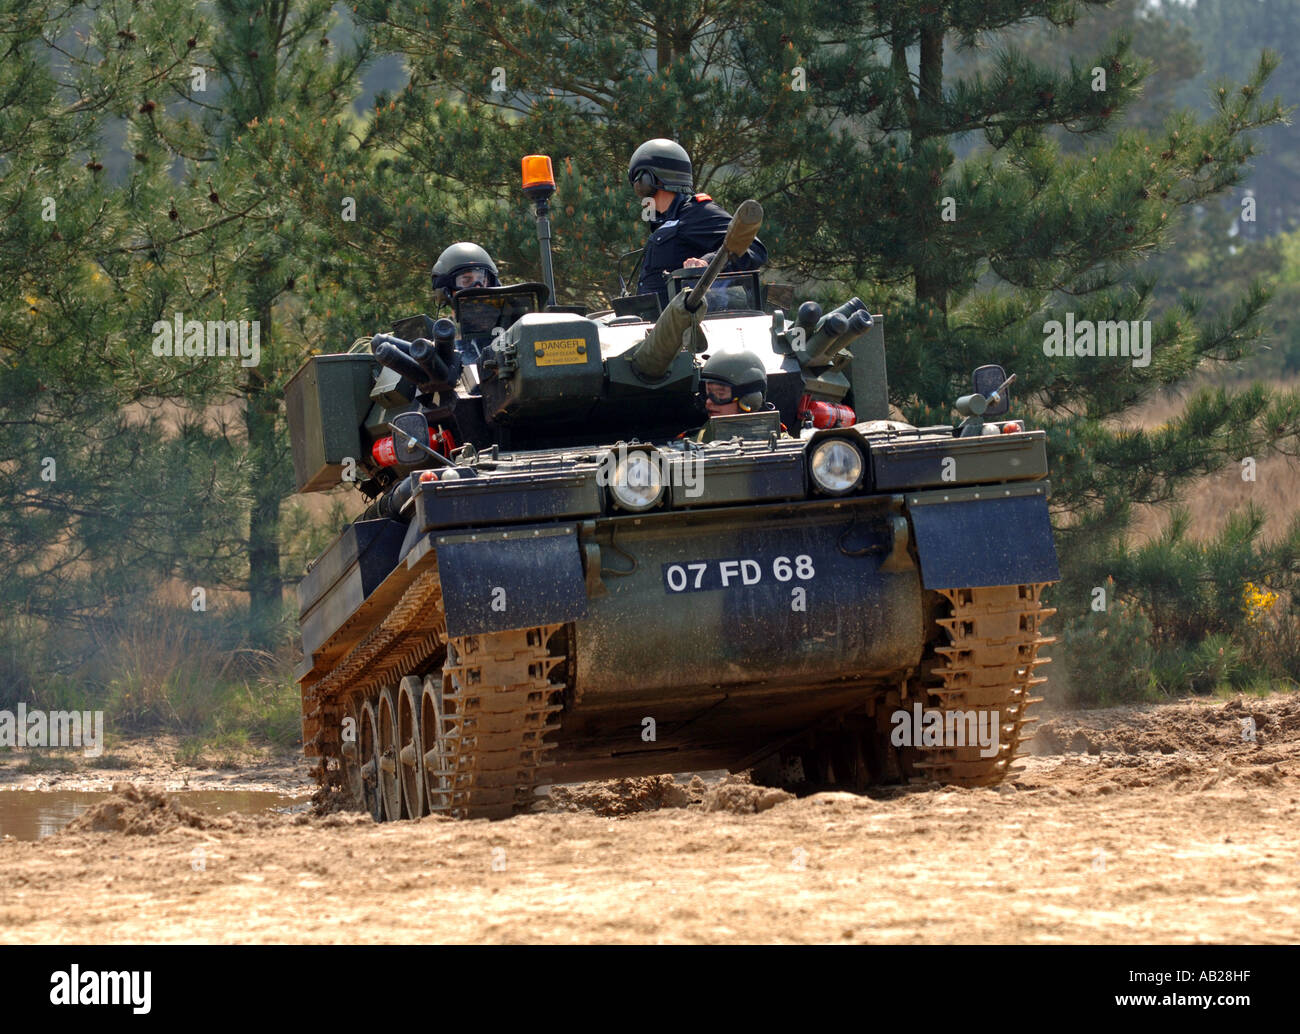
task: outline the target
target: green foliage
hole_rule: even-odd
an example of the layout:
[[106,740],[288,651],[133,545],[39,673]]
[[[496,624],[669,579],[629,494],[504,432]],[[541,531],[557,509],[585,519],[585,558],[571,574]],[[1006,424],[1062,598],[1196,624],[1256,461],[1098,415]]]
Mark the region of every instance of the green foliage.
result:
[[[0,113],[0,207],[7,213],[0,236],[0,404],[5,438],[0,467],[0,605],[5,621],[44,621],[45,666],[74,667],[85,659],[88,628],[148,604],[167,578],[203,587],[215,601],[245,600],[244,645],[267,648],[287,641],[278,529],[280,504],[292,486],[280,398],[284,382],[309,350],[312,325],[294,291],[294,277],[320,243],[283,189],[281,170],[299,137],[326,149],[346,136],[346,125],[324,133],[319,122],[346,111],[365,57],[364,44],[339,55],[322,43],[334,20],[328,2],[264,4],[237,1],[199,8],[169,1],[138,10],[100,2],[76,9],[5,2],[0,92],[14,101]],[[248,367],[236,358],[154,355],[155,323],[170,324],[178,311],[186,320],[259,321],[261,361]],[[103,149],[124,138],[131,157],[118,184],[105,183]]]
[[[158,39],[191,28],[194,18],[178,4],[156,4],[129,24],[112,4],[82,9],[6,2],[0,10],[6,29],[0,66],[0,211],[0,410],[4,435],[0,466],[0,611],[13,621],[21,614],[60,625],[81,622],[205,553],[229,556],[227,528],[240,503],[238,462],[225,439],[199,434],[197,416],[180,416],[178,428],[158,408],[164,398],[189,407],[202,405],[213,376],[195,363],[163,363],[151,354],[149,329],[158,312],[171,309],[180,282],[154,249],[140,244],[141,218],[168,188],[167,171],[144,155],[120,190],[105,185],[96,146],[109,122],[146,78],[162,89],[181,75],[174,60],[160,73],[161,51],[138,38]],[[56,66],[42,37],[71,39],[74,16],[85,30]]]
[[[1056,602],[1065,619],[1064,657],[1074,701],[1089,704],[1148,699],[1153,689],[1167,695],[1243,688],[1257,682],[1293,683],[1300,668],[1300,617],[1291,602],[1300,597],[1300,515],[1295,518],[1285,534],[1270,542],[1260,540],[1265,515],[1257,506],[1248,505],[1228,515],[1220,532],[1207,542],[1189,538],[1187,508],[1175,508],[1165,532],[1137,549],[1125,547],[1058,588]],[[1106,590],[1107,610],[1098,613],[1090,608],[1098,587]]]
[[[1162,0],[1159,10],[1167,18],[1188,28],[1200,43],[1205,65],[1204,74],[1181,88],[1177,96],[1178,103],[1204,109],[1206,90],[1249,75],[1249,68],[1262,45],[1276,50],[1282,61],[1274,87],[1291,105],[1300,99],[1300,7],[1291,0],[1198,0],[1193,4]],[[1260,134],[1260,152],[1250,186],[1259,203],[1257,230],[1262,237],[1300,229],[1300,196],[1295,187],[1300,174],[1300,150],[1293,130],[1278,125]]]
[[331,500],[328,516],[322,519],[312,515],[308,507],[301,502],[292,502],[283,509],[281,532],[281,554],[284,576],[288,582],[295,582],[303,576],[309,562],[321,555],[337,536],[348,520],[354,517],[354,497],[349,493],[336,493]]
[[1277,257],[1273,303],[1270,307],[1270,328],[1267,345],[1250,365],[1251,372],[1263,378],[1292,379],[1300,375],[1300,229],[1270,240],[1243,244],[1242,254],[1264,253],[1270,259]]
[[[1063,680],[1068,688],[1062,698],[1073,705],[1109,706],[1119,704],[1147,702],[1157,698],[1157,685],[1152,673],[1154,654],[1151,623],[1141,607],[1121,597],[1105,609],[1067,623],[1061,634],[1061,646],[1054,660]],[[1112,580],[1104,587],[1109,594],[1115,588]]]

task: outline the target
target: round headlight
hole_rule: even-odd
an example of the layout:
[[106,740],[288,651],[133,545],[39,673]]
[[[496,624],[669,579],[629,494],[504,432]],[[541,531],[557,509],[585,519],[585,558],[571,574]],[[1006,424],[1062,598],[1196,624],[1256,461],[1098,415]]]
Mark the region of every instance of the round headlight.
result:
[[852,490],[861,482],[864,469],[864,459],[862,451],[852,443],[842,438],[830,438],[815,445],[811,451],[809,465],[812,479],[820,490],[829,494],[842,494]]
[[621,508],[632,511],[641,511],[649,509],[657,504],[663,495],[663,484],[658,466],[650,455],[642,450],[630,453],[616,463],[609,487],[615,501]]

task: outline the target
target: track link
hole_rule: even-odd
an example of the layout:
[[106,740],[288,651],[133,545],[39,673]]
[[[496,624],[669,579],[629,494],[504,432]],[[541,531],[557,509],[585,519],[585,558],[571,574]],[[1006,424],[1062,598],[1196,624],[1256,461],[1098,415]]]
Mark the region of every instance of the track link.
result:
[[531,802],[539,768],[544,764],[545,753],[555,745],[543,742],[546,734],[560,727],[553,719],[562,707],[563,686],[550,682],[551,671],[566,658],[563,652],[554,654],[548,645],[553,634],[564,626],[556,624],[450,639],[443,671],[442,705],[437,730],[425,730],[426,742],[433,745],[425,760],[429,772],[430,810],[462,818],[503,818]]
[[347,652],[325,677],[303,690],[304,752],[321,760],[310,771],[319,784],[347,787],[346,762],[342,755],[342,727],[349,696],[362,701],[436,655],[446,637],[438,572],[435,566],[424,572],[410,585],[380,623]]
[[948,633],[949,644],[934,647],[941,660],[932,671],[936,683],[925,688],[945,717],[952,711],[996,712],[1000,729],[998,753],[984,758],[978,745],[922,748],[923,757],[912,766],[939,782],[965,786],[986,786],[1000,783],[1010,771],[1020,745],[1032,737],[1023,734],[1024,727],[1037,720],[1026,716],[1029,707],[1042,699],[1031,695],[1032,687],[1047,681],[1033,671],[1051,659],[1037,656],[1039,648],[1056,640],[1040,634],[1041,623],[1056,612],[1041,605],[1040,595],[1049,582],[1023,585],[952,589],[941,591],[953,608],[950,616],[937,621]]

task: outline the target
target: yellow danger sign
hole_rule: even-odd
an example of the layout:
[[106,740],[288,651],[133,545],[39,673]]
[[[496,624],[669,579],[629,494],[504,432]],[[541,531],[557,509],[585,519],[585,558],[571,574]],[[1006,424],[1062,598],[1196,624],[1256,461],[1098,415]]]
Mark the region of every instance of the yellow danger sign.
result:
[[586,364],[587,358],[587,342],[583,339],[559,339],[560,340],[537,341],[534,346],[534,355],[537,366]]

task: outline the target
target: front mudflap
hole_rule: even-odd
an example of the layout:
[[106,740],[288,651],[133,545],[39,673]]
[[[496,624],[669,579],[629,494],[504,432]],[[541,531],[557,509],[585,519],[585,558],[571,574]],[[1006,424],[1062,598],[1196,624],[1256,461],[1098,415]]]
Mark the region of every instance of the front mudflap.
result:
[[463,636],[563,622],[587,617],[587,601],[584,576],[575,524],[518,527],[510,530],[433,536],[442,590],[448,636]]
[[914,532],[923,585],[926,590],[1054,582],[1061,578],[1047,506],[1050,484],[1040,481],[1029,484],[971,487],[907,494],[906,501]]

